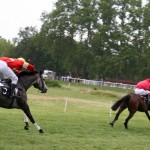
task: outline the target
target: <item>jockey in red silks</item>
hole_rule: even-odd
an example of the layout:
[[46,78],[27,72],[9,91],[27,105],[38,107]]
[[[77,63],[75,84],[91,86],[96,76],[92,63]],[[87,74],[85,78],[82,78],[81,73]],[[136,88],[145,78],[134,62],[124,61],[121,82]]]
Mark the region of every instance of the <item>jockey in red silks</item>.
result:
[[30,71],[35,71],[35,67],[31,64],[27,63],[23,58],[17,58],[19,59],[4,57],[0,57],[0,73],[6,77],[10,79],[11,79],[12,83],[11,81],[11,95],[9,96],[14,97],[15,97],[17,96],[12,94],[15,94],[15,90],[18,80],[18,76],[17,78],[16,74],[20,73],[23,68]]
[[150,78],[146,79],[142,81],[141,81],[138,83],[137,84],[134,90],[135,90],[135,94],[138,94],[146,97],[149,103],[150,103]]

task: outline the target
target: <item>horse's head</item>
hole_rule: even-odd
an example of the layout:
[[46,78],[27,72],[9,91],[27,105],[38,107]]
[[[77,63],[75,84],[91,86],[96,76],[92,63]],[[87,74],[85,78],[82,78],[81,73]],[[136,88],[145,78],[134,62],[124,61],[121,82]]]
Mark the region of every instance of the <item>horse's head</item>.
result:
[[33,85],[33,86],[41,91],[41,93],[46,93],[48,89],[45,83],[45,81],[42,75],[44,73],[41,71],[38,73],[37,71],[36,76],[36,80],[34,84]]

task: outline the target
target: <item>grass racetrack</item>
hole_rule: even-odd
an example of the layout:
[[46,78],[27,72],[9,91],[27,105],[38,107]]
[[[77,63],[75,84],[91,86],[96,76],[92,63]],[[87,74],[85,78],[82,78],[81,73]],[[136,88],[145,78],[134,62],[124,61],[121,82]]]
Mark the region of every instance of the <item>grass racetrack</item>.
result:
[[[113,112],[110,116],[110,107],[116,100],[130,92],[130,90],[113,88],[93,86],[73,84],[72,82],[70,86],[66,84],[62,83],[62,88],[49,88],[48,92],[45,94],[38,93],[37,89],[30,88],[28,92],[28,102],[33,116],[37,123],[45,130],[45,134],[39,134],[32,124],[30,122],[30,127],[29,131],[24,131],[23,113],[21,110],[13,109],[10,110],[2,108],[0,110],[0,150],[142,150],[150,150],[150,123],[144,113],[138,112],[135,115],[129,122],[129,128],[127,131],[124,127],[123,123],[129,112],[126,110],[122,113],[119,119],[115,124],[113,128],[108,124],[108,121],[112,120],[117,112]],[[65,104],[67,98],[67,105],[66,110],[64,113]]]

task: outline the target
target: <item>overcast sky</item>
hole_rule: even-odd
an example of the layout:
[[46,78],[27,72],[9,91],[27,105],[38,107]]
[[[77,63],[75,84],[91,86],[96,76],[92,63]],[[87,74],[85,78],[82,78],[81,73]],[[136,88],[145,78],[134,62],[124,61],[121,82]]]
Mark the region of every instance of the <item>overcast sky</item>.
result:
[[[42,22],[40,21],[40,17],[43,11],[50,12],[52,11],[54,5],[53,4],[58,0],[0,0],[0,36],[6,39],[13,40],[11,39],[17,37],[17,35],[19,31],[20,28],[24,28],[28,26],[36,26],[38,30],[39,29],[40,29]],[[142,0],[145,1],[147,0]]]
[[40,29],[42,22],[40,21],[40,17],[43,11],[50,12],[52,11],[54,5],[53,4],[58,0],[0,0],[0,36],[6,39],[13,40],[11,39],[17,37],[17,35],[19,31],[20,28],[24,28],[28,26],[36,26],[38,30],[39,29]]

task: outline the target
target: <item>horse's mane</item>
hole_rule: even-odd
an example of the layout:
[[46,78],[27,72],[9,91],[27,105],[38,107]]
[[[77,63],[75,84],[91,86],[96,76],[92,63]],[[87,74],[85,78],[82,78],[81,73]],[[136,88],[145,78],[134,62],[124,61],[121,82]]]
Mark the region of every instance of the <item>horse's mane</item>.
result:
[[37,71],[31,72],[27,71],[23,71],[20,73],[16,75],[19,77],[21,77],[27,75],[34,75],[38,73]]

